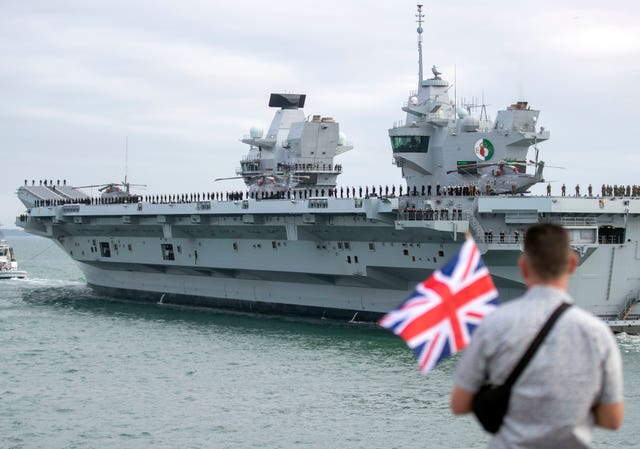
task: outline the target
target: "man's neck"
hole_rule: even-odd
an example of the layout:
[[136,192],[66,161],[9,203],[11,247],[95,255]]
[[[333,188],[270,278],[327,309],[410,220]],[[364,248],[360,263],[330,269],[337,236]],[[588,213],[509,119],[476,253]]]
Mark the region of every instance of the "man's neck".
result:
[[551,287],[559,289],[565,291],[567,291],[568,286],[568,282],[569,276],[563,276],[557,279],[549,280],[542,280],[533,278],[528,280],[526,284],[529,289],[536,286],[545,287]]

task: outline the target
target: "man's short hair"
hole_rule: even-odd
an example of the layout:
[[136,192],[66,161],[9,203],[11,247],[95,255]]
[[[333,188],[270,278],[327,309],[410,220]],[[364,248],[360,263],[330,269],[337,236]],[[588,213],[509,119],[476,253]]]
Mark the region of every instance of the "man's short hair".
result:
[[543,280],[547,281],[557,279],[568,271],[570,263],[571,253],[569,236],[565,229],[559,225],[551,223],[541,223],[530,226],[527,230],[524,239],[524,253],[529,266],[533,273]]

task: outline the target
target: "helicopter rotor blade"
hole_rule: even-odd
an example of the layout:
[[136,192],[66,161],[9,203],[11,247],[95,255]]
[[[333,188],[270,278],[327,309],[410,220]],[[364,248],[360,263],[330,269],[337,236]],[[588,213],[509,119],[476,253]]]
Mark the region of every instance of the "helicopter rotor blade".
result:
[[558,166],[554,166],[545,164],[543,161],[537,162],[537,163],[531,160],[529,160],[529,164],[532,165],[537,165],[544,164],[544,167],[547,168],[553,168],[562,169],[566,169],[566,167]]
[[226,180],[239,179],[243,179],[243,177],[241,176],[236,176],[236,177],[218,178],[214,179],[214,182]]
[[104,184],[100,184],[98,185],[92,185],[80,186],[72,187],[73,189],[90,188],[102,187],[106,185]]
[[462,170],[463,171],[466,169],[474,169],[487,167],[492,166],[500,165],[504,165],[504,163],[494,162],[490,162],[492,163],[481,163],[462,165],[455,169],[446,171],[447,174],[454,173],[458,172]]

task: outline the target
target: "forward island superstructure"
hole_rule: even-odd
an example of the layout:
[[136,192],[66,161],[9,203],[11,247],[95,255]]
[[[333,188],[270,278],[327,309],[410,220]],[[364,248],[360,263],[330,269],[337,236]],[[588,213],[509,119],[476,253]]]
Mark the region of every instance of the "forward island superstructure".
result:
[[498,112],[496,119],[490,122],[485,112],[476,117],[472,108],[458,107],[449,97],[450,85],[435,65],[432,78],[422,79],[422,8],[418,7],[419,74],[417,91],[411,92],[403,108],[407,119],[388,130],[394,159],[407,184],[403,186],[354,187],[337,184],[343,167],[335,158],[351,149],[334,118],[304,114],[305,95],[272,94],[269,105],[277,109],[267,134],[255,127],[241,140],[250,147],[235,174],[246,182],[247,190],[229,195],[212,192],[190,195],[132,196],[128,188],[94,199],[71,187],[23,185],[17,194],[28,209],[16,222],[28,232],[50,238],[77,262],[91,288],[114,295],[172,303],[366,320],[374,320],[399,304],[417,284],[454,255],[468,232],[476,239],[503,301],[525,291],[517,268],[521,239],[527,226],[540,221],[560,222],[568,231],[581,261],[569,288],[579,305],[611,322],[613,328],[632,329],[639,315],[640,269],[640,199],[632,196],[529,196],[526,191],[543,180],[544,163],[538,160],[538,145],[551,137],[549,132],[536,124],[540,113],[521,100]]

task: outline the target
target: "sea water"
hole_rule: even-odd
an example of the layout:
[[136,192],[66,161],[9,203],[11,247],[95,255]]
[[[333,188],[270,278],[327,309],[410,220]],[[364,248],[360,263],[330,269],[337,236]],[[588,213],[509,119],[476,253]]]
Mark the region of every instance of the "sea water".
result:
[[[317,319],[299,319],[182,308],[159,304],[139,304],[97,296],[85,286],[82,275],[70,258],[48,240],[34,237],[9,238],[29,279],[3,281],[0,285],[0,448],[481,448],[489,441],[471,416],[453,417],[447,408],[456,356],[446,361],[425,377],[420,374],[412,354],[399,338],[370,324],[359,324]],[[626,413],[624,425],[618,432],[595,431],[595,447],[640,448],[640,337],[618,335],[624,361]]]

